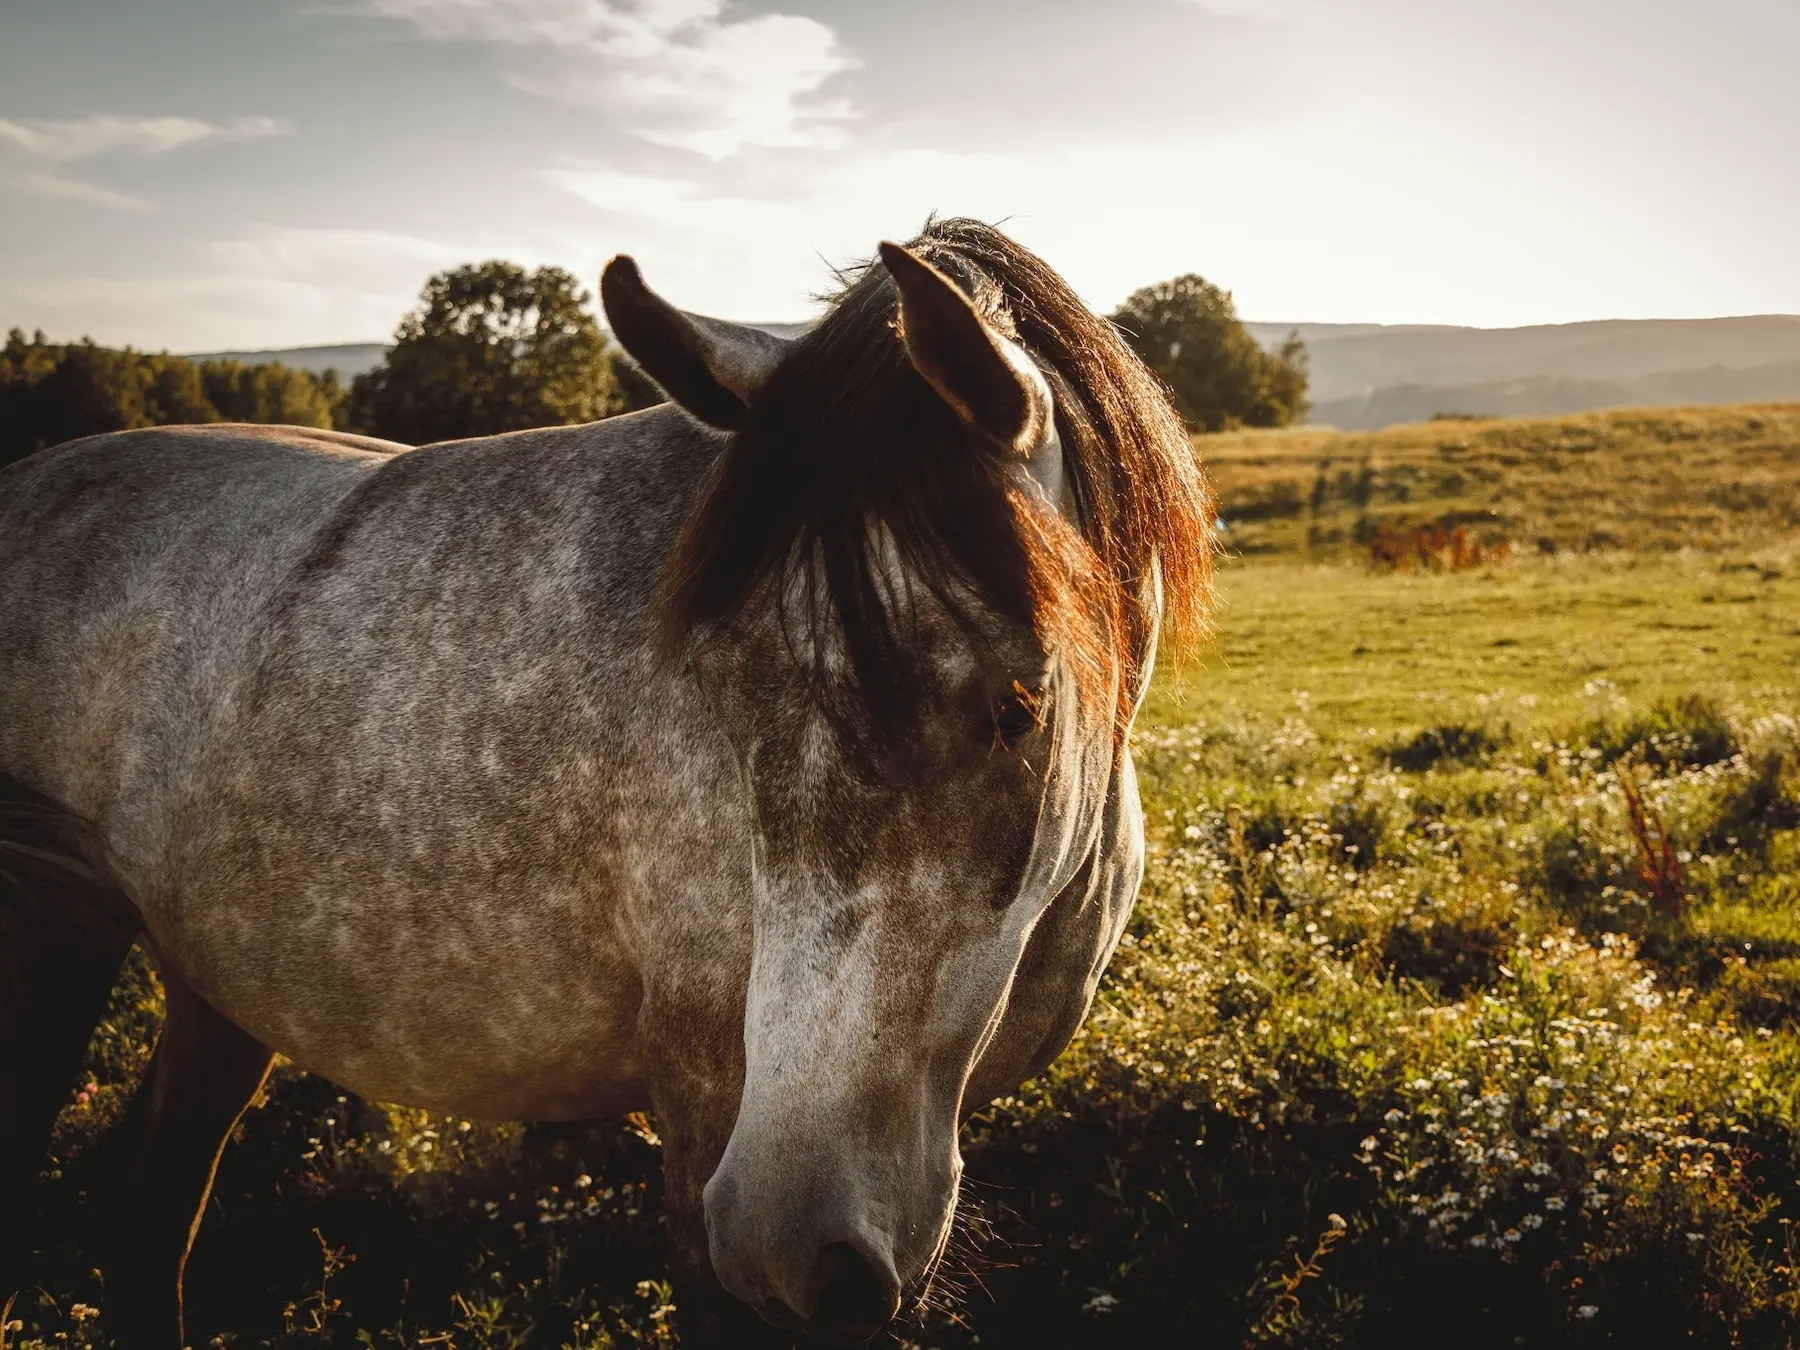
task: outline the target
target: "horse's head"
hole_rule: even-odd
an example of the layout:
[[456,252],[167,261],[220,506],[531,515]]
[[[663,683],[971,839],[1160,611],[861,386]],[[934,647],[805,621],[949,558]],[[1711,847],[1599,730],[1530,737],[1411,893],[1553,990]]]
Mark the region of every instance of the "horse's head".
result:
[[[612,324],[629,351],[696,417],[730,433],[667,577],[668,645],[690,665],[741,765],[755,829],[754,953],[744,1016],[745,1079],[734,1130],[704,1194],[712,1263],[723,1284],[773,1320],[849,1341],[872,1335],[927,1278],[948,1236],[961,1169],[956,1128],[978,1092],[1006,1091],[1058,1049],[1085,1005],[1135,888],[1142,839],[1123,736],[1143,691],[1166,595],[1184,626],[1197,615],[1205,580],[1202,489],[1181,431],[1143,369],[1043,264],[987,227],[947,221],[907,248],[888,244],[814,329],[792,345],[671,309],[644,288],[628,259],[613,263],[602,286]],[[1106,877],[1125,895],[1093,898]]]

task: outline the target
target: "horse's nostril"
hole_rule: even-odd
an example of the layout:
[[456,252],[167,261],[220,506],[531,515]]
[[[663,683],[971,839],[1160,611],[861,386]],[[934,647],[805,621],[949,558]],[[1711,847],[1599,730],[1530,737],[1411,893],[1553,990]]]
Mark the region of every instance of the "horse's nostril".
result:
[[820,1258],[824,1279],[816,1309],[807,1329],[815,1336],[831,1344],[858,1345],[870,1339],[884,1327],[899,1310],[898,1290],[893,1278],[878,1271],[854,1248],[842,1242],[827,1247]]

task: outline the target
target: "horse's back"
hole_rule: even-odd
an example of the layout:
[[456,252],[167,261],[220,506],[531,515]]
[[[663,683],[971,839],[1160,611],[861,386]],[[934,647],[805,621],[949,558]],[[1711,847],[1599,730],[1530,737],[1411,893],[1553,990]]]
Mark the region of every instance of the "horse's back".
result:
[[[0,771],[100,824],[131,773],[180,774],[183,746],[213,716],[241,665],[255,616],[359,480],[405,447],[310,429],[226,424],[111,433],[51,448],[0,471]],[[177,752],[151,769],[142,752],[154,747]]]

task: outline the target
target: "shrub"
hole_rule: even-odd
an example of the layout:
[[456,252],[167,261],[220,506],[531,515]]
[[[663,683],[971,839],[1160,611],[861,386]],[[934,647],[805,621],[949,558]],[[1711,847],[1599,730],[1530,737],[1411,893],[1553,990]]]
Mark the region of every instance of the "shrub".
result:
[[1792,762],[1784,746],[1768,749],[1756,759],[1747,778],[1730,786],[1716,806],[1714,818],[1702,836],[1701,845],[1710,852],[1725,852],[1742,848],[1767,852],[1776,832],[1800,826],[1800,802],[1788,780]]
[[1558,822],[1545,833],[1540,850],[1539,880],[1543,891],[1551,901],[1566,909],[1580,910],[1623,879],[1615,851],[1602,844],[1578,822]]
[[1602,762],[1608,764],[1627,757],[1637,757],[1650,766],[1663,769],[1702,766],[1724,762],[1738,751],[1738,741],[1728,718],[1714,698],[1691,692],[1672,701],[1657,702],[1651,709],[1618,723],[1602,718],[1591,725],[1585,739],[1600,752]]
[[1494,984],[1513,940],[1511,906],[1488,894],[1479,894],[1473,898],[1458,896],[1448,902],[1415,912],[1390,929],[1382,949],[1382,963],[1395,978],[1420,981],[1445,1000],[1458,1000]]
[[1365,794],[1333,802],[1328,811],[1327,819],[1331,832],[1337,837],[1343,857],[1357,870],[1367,870],[1375,865],[1382,851],[1388,828],[1388,811],[1385,805],[1370,795]]
[[1305,506],[1298,484],[1290,480],[1280,479],[1257,487],[1249,492],[1226,499],[1222,504],[1221,514],[1235,521],[1248,521],[1291,518],[1303,514]]
[[1464,723],[1452,723],[1424,729],[1390,747],[1385,756],[1390,764],[1407,772],[1424,772],[1446,762],[1477,763],[1491,755],[1500,747],[1499,739],[1483,727]]

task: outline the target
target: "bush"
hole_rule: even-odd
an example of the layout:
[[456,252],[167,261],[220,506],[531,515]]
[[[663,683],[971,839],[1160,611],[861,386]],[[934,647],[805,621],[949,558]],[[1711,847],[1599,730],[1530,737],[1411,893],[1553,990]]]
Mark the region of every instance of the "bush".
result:
[[1730,722],[1716,700],[1702,694],[1687,694],[1669,702],[1659,702],[1648,711],[1617,723],[1602,718],[1590,726],[1586,740],[1600,751],[1603,764],[1634,756],[1652,767],[1663,769],[1702,766],[1721,763],[1737,752],[1738,744]]
[[1424,772],[1446,762],[1477,764],[1499,748],[1501,742],[1484,727],[1469,724],[1453,723],[1424,729],[1389,748],[1386,753],[1387,761],[1406,772]]
[[1786,746],[1766,750],[1751,766],[1747,777],[1728,786],[1716,806],[1713,819],[1701,838],[1701,846],[1711,853],[1722,853],[1740,849],[1767,851],[1777,832],[1800,826],[1800,798],[1789,781],[1794,765]]
[[1512,906],[1486,894],[1471,898],[1460,896],[1410,915],[1390,929],[1382,949],[1382,962],[1394,977],[1418,981],[1430,987],[1439,998],[1455,1001],[1495,984],[1506,955],[1514,941]]
[[1247,493],[1239,495],[1221,503],[1220,514],[1236,522],[1291,518],[1303,514],[1305,507],[1298,485],[1289,480],[1277,480]]

